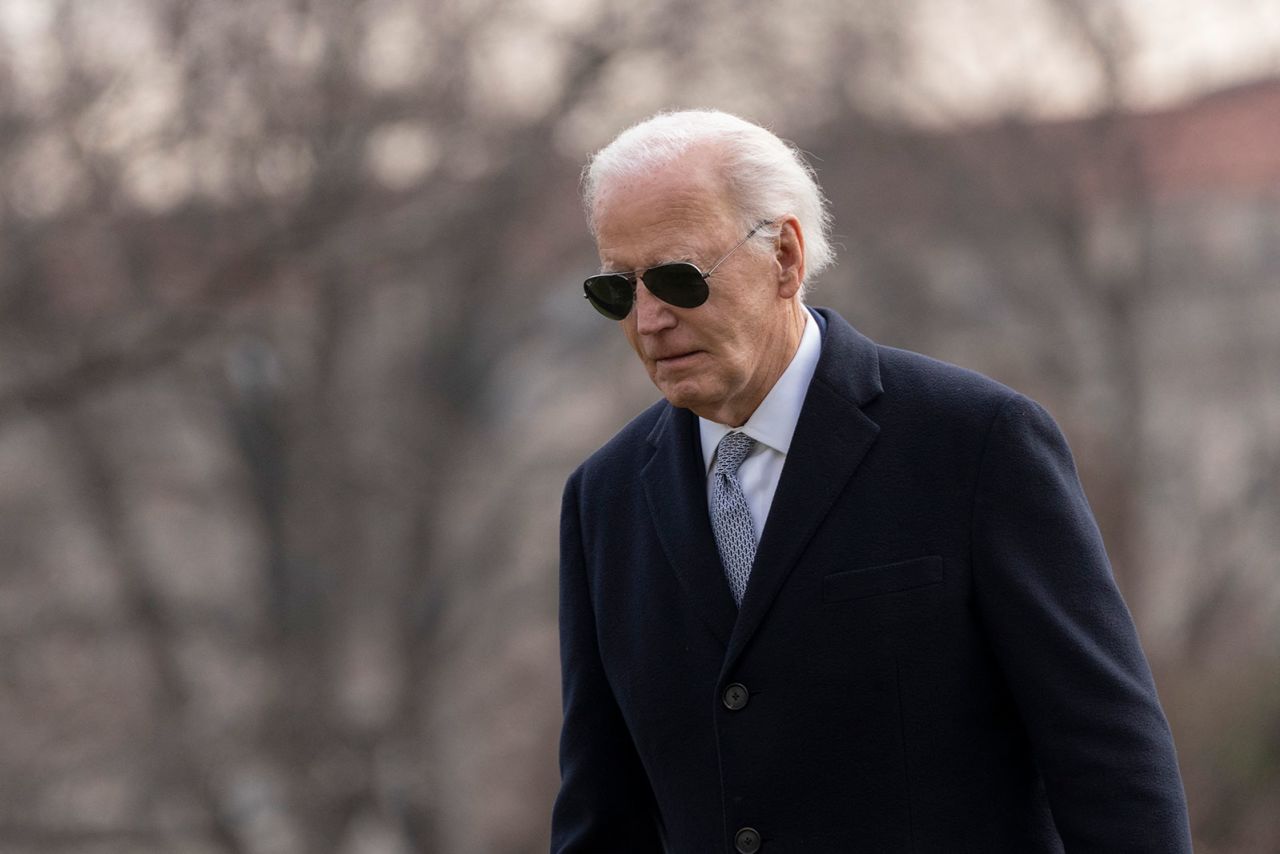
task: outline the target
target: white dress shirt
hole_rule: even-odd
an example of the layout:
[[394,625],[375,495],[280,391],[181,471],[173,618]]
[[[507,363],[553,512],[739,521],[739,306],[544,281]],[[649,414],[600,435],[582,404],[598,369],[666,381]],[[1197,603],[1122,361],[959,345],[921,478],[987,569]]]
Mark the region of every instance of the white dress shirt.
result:
[[[745,424],[737,429],[755,440],[756,444],[739,469],[738,476],[748,503],[757,540],[761,537],[809,385],[820,357],[821,338],[817,322],[806,309],[804,327],[800,344],[789,365]],[[716,449],[721,439],[734,428],[699,417],[702,451],[707,472],[708,504],[710,509],[711,473]]]

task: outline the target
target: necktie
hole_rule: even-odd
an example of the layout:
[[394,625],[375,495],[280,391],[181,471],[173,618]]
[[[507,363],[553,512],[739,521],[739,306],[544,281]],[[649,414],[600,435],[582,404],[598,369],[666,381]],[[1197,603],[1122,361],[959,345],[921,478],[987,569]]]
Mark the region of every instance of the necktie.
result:
[[730,432],[722,439],[717,448],[711,489],[712,521],[713,531],[724,569],[735,603],[741,604],[756,552],[757,541],[748,503],[737,473],[740,466],[756,441],[741,432]]

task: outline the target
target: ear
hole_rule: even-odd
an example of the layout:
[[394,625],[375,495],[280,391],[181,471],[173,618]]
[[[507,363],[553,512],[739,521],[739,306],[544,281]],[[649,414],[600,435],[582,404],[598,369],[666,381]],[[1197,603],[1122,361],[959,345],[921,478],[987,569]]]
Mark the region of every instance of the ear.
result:
[[804,258],[804,237],[801,225],[796,217],[790,215],[782,221],[775,251],[775,264],[777,272],[778,296],[783,299],[790,299],[798,293],[804,280],[805,267]]

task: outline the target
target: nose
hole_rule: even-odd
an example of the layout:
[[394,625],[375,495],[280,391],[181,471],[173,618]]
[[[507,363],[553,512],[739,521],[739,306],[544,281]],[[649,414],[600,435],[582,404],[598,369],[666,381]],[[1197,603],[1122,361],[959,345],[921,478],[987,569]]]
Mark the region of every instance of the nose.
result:
[[636,281],[635,303],[636,327],[638,333],[642,335],[651,335],[674,326],[677,320],[671,306],[653,295],[643,283],[642,278]]

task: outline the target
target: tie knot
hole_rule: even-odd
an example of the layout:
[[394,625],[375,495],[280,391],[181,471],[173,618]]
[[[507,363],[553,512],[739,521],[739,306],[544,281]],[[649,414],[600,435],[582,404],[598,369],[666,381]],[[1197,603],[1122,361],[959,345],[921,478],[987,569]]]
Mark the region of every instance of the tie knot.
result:
[[755,440],[741,432],[730,432],[723,437],[717,448],[715,465],[714,469],[715,473],[731,476],[735,475],[738,469],[755,444]]

